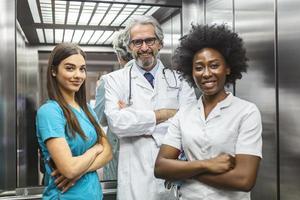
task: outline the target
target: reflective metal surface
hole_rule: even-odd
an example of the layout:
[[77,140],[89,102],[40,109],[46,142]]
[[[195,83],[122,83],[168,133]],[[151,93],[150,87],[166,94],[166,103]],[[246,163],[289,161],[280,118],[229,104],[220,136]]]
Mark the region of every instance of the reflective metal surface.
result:
[[0,3],[0,38],[1,42],[0,55],[0,139],[0,187],[0,192],[4,190],[13,189],[16,187],[16,140],[16,126],[15,128],[16,120],[16,98],[15,93],[16,89],[15,80],[16,82],[15,69],[15,11],[15,2],[10,0],[2,0]]
[[206,1],[206,7],[205,5],[206,11],[206,15],[205,19],[206,24],[222,24],[224,23],[231,27],[233,27],[233,0],[208,0],[210,1]]
[[35,186],[39,185],[38,176],[39,167],[38,158],[38,145],[35,130],[35,115],[39,98],[39,87],[37,74],[39,74],[38,67],[38,53],[37,49],[28,47],[25,43],[25,39],[22,34],[22,30],[17,26],[16,36],[17,40],[16,39],[17,77],[17,140],[17,187]]
[[300,122],[299,118],[300,112],[300,68],[299,64],[300,50],[300,12],[299,14],[300,6],[300,1],[296,0],[278,0],[278,63],[279,109],[279,137],[280,159],[280,200],[291,200],[300,199],[300,181],[299,177],[300,165]]
[[276,107],[275,62],[274,51],[275,35],[274,0],[265,0],[239,1],[235,0],[235,30],[241,35],[244,40],[249,60],[249,66],[247,74],[243,75],[242,80],[237,82],[236,87],[236,95],[252,102],[256,104],[261,112],[263,124],[263,158],[261,162],[257,182],[252,194],[252,200],[270,199],[274,200],[278,199],[277,194],[277,184],[276,186],[277,170],[276,123]]
[[187,34],[191,27],[191,24],[194,23],[194,24],[198,23],[200,24],[204,24],[205,20],[205,0],[186,0],[182,1],[182,27],[183,35]]
[[181,36],[181,14],[182,13],[178,12],[170,16],[168,20],[161,24],[164,34],[164,47],[161,49],[160,54],[160,58],[165,67],[172,67],[172,55],[174,52],[179,43],[179,39]]

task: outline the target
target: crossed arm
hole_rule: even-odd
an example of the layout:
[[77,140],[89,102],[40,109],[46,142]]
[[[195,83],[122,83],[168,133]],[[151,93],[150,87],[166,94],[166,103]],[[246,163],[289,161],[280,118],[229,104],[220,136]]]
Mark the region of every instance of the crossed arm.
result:
[[59,188],[63,189],[63,192],[67,191],[80,177],[86,173],[97,170],[102,167],[112,159],[112,154],[111,147],[106,137],[101,137],[99,143],[97,143],[83,154],[79,156],[73,156],[67,142],[64,138],[52,138],[46,141],[46,145],[55,164],[55,169],[51,175],[56,177],[55,182]]
[[186,161],[177,160],[180,152],[179,150],[171,146],[163,145],[160,150],[155,165],[155,177],[160,178],[171,180],[190,179],[195,179],[201,182],[214,187],[232,190],[249,191],[251,190],[255,183],[258,168],[260,160],[259,157],[250,155],[238,154],[234,157],[230,155],[226,154],[221,154],[211,159],[204,160]]

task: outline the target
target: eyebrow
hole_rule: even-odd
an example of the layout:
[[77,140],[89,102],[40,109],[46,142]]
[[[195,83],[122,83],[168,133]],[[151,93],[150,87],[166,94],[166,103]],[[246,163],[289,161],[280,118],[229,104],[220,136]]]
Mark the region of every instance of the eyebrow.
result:
[[[64,65],[68,65],[75,66],[76,68],[76,64],[71,63],[67,62],[68,63],[64,63]],[[85,64],[83,65],[82,65],[79,67],[86,66],[86,64]]]
[[[219,59],[213,59],[208,61],[209,63],[217,61],[222,61]],[[203,63],[203,60],[199,60],[199,59],[194,62],[196,63]]]

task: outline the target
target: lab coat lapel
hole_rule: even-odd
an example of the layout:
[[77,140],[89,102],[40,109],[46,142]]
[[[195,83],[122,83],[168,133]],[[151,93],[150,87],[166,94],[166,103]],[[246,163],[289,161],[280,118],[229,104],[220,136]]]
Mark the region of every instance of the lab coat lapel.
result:
[[162,61],[158,60],[159,64],[158,68],[155,75],[155,79],[153,80],[155,80],[154,84],[155,82],[154,87],[154,96],[158,94],[159,89],[164,80],[161,79],[163,79],[163,75],[162,71],[164,67],[164,65],[160,62]]

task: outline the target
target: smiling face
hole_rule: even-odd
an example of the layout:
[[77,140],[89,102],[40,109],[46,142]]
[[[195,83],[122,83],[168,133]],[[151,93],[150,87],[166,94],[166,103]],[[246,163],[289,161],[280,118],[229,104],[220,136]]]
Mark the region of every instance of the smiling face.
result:
[[218,97],[226,95],[224,87],[226,80],[226,76],[230,74],[230,68],[226,64],[224,57],[216,50],[211,48],[205,48],[195,53],[193,60],[193,78],[197,86],[203,93],[204,97],[211,97],[213,96]]
[[144,69],[144,70],[149,71],[156,65],[158,53],[162,46],[158,40],[157,41],[155,33],[155,29],[152,24],[141,25],[143,24],[138,24],[131,28],[130,35],[131,41],[129,47],[132,52],[132,55],[137,62],[138,65]]
[[60,90],[63,95],[74,95],[76,91],[77,93],[79,90],[86,78],[86,63],[84,57],[80,54],[75,54],[68,57],[61,61],[57,68],[57,72],[52,72],[52,76],[56,77],[57,82]]

